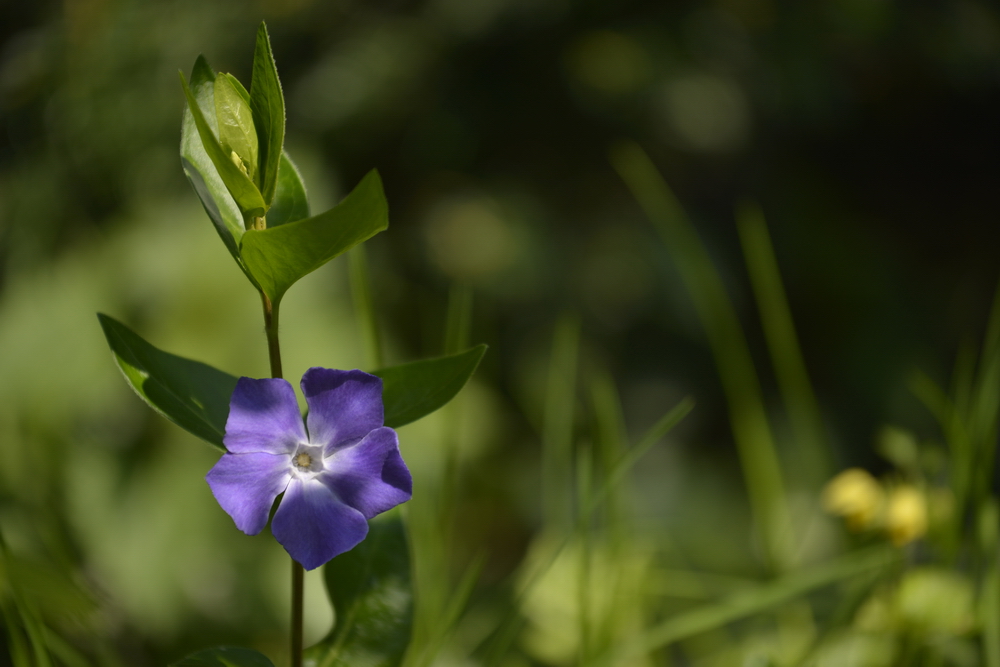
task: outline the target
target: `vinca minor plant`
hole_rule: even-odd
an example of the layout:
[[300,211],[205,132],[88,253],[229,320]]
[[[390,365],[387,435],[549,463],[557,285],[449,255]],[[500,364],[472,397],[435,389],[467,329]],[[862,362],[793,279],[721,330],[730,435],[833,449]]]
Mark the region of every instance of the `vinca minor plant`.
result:
[[[281,497],[271,520],[271,532],[292,558],[291,666],[303,666],[303,570],[326,566],[325,578],[338,620],[331,634],[304,655],[310,665],[346,665],[362,654],[366,664],[397,665],[402,661],[413,620],[409,554],[404,526],[397,513],[369,525],[368,520],[408,500],[413,492],[411,476],[400,454],[395,428],[423,417],[451,400],[472,375],[486,349],[483,344],[452,355],[372,371],[309,368],[300,384],[309,409],[304,421],[292,387],[282,376],[278,310],[284,293],[300,278],[387,228],[388,210],[379,174],[372,170],[337,207],[312,216],[301,177],[283,147],[286,108],[265,24],[257,33],[249,90],[231,74],[214,72],[203,56],[198,58],[189,78],[180,77],[186,100],[180,150],[184,170],[227,249],[261,299],[271,378],[239,378],[207,365],[164,352],[109,315],[97,315],[115,359],[129,384],[152,409],[224,452],[206,478],[216,499],[241,531],[254,536],[265,528],[276,500]],[[264,655],[246,648],[216,647],[188,656],[174,665],[195,666],[259,667],[273,665]],[[367,282],[366,272],[353,276]]]

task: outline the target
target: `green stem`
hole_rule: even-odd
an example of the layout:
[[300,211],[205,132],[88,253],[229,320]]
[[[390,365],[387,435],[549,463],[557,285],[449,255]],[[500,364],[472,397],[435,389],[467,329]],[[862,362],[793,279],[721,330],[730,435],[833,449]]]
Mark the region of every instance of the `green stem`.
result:
[[383,364],[382,355],[382,348],[376,320],[366,252],[363,245],[357,245],[348,252],[349,261],[350,283],[358,322],[364,347],[366,364],[370,370],[381,368]]
[[267,338],[269,358],[271,374],[272,378],[283,378],[280,349],[278,334],[278,306],[272,304],[268,296],[261,291],[266,338]]
[[291,647],[291,667],[302,667],[303,661],[303,610],[304,588],[304,569],[302,565],[292,559],[292,584]]
[[[291,667],[302,667],[303,661],[303,610],[304,588],[304,570],[301,564],[293,560],[292,568],[291,653]],[[279,378],[283,376],[278,331],[278,304],[273,304],[267,295],[261,291],[261,295],[271,374],[272,378]]]

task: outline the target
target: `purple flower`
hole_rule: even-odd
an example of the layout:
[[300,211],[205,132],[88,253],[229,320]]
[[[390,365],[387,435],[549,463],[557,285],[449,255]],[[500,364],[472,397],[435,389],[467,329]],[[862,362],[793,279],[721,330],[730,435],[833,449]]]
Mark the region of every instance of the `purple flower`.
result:
[[228,451],[205,477],[217,501],[242,531],[253,536],[263,529],[276,496],[285,492],[272,521],[271,532],[292,558],[311,571],[364,540],[368,530],[367,520],[411,498],[412,478],[399,453],[397,433],[383,424],[382,379],[358,370],[344,371],[313,367],[305,373],[300,384],[309,408],[305,428],[292,387],[286,380],[240,378],[231,398],[224,443]]

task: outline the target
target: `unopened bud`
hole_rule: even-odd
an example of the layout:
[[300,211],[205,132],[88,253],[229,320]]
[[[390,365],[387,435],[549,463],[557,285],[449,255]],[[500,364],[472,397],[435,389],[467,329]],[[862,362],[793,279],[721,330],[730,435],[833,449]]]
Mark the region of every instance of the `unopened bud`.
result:
[[232,151],[230,157],[233,162],[245,175],[249,176],[245,163],[235,151]]

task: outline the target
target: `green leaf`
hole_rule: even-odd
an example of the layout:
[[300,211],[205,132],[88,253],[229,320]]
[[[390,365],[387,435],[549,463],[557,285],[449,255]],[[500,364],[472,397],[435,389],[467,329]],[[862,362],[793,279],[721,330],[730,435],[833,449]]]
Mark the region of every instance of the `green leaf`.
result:
[[241,248],[241,256],[250,273],[273,304],[277,304],[289,287],[301,278],[352,247],[388,227],[388,209],[380,179],[376,171],[372,170],[339,205],[328,211],[306,219],[260,230],[249,230],[244,233]]
[[278,184],[273,203],[267,214],[266,223],[269,228],[310,217],[310,211],[305,189],[301,176],[287,154],[283,151],[278,178]]
[[[183,169],[227,248],[242,269],[243,264],[239,254],[239,243],[244,231],[244,224],[241,212],[206,151],[197,130],[194,118],[189,108],[184,108],[180,151]],[[199,56],[192,71],[190,86],[201,109],[214,107],[214,81],[216,76],[203,56]],[[209,122],[214,121],[214,115],[208,118]]]
[[249,93],[240,81],[233,75],[229,73],[222,73],[222,75],[226,77],[243,99],[246,104],[250,106],[250,98]]
[[241,211],[244,221],[264,214],[267,208],[256,185],[232,160],[230,154],[225,151],[216,136],[182,72],[179,72],[182,85],[195,126],[205,151]]
[[262,21],[257,33],[252,72],[250,95],[250,101],[259,139],[259,155],[261,192],[268,207],[274,198],[277,186],[280,159],[282,152],[285,124],[285,112],[283,95],[272,52],[266,25]]
[[410,640],[413,616],[413,596],[411,584],[409,548],[405,529],[397,511],[372,520],[367,538],[352,550],[333,559],[323,569],[329,596],[335,609],[336,623],[330,635],[317,645],[307,650],[305,664],[311,667],[354,667],[361,665],[372,667],[395,667],[400,664]]
[[236,647],[218,647],[200,651],[190,655],[177,662],[171,663],[171,667],[274,667],[273,663],[264,655],[251,649]]
[[385,425],[396,428],[426,416],[448,403],[463,387],[475,371],[487,348],[484,343],[454,355],[418,361],[374,371],[383,381],[383,399],[385,410]]
[[130,385],[149,406],[182,428],[224,450],[223,437],[228,416],[230,398],[237,382],[237,378],[205,364],[164,352],[151,345],[123,324],[104,314],[98,314],[99,321],[118,365]]
[[[214,101],[219,138],[223,151],[227,151],[231,154],[235,152],[251,181],[255,180],[257,172],[258,141],[250,106],[232,83],[234,77],[227,76],[217,77],[214,87]],[[234,165],[237,159],[233,159]]]

